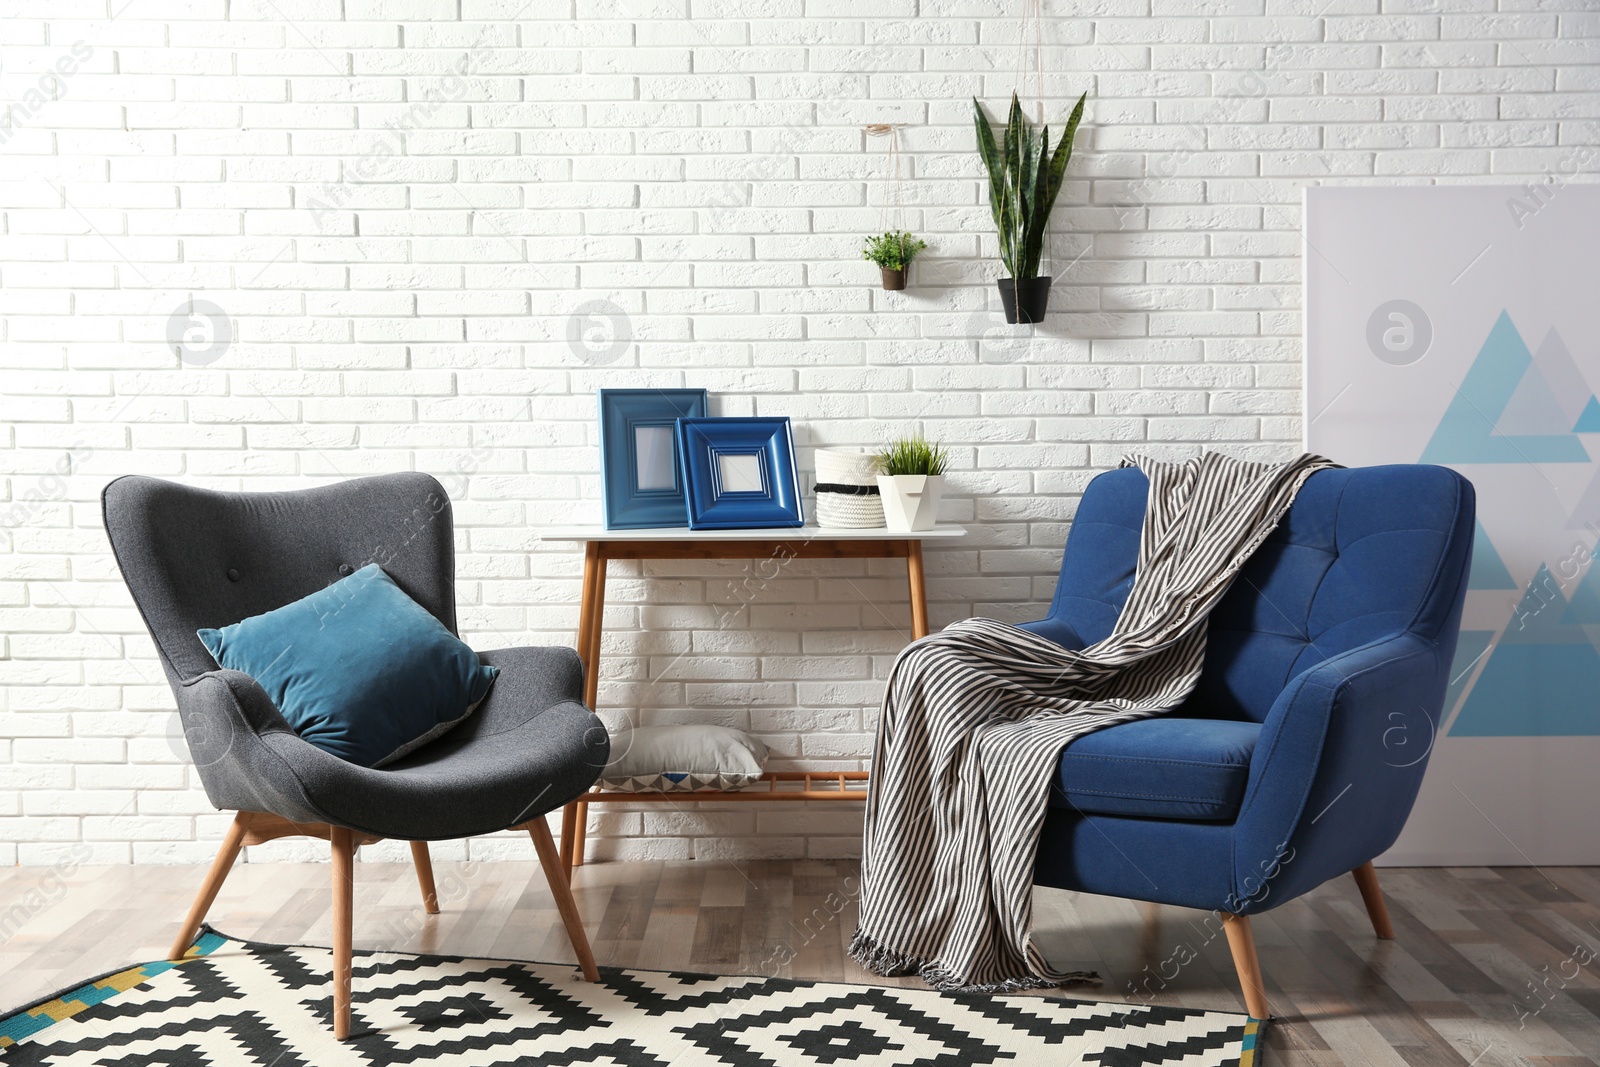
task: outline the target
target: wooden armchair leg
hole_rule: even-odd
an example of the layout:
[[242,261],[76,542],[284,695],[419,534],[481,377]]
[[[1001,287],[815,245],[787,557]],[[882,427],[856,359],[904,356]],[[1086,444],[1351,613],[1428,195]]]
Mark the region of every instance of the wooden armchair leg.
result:
[[335,1038],[340,1041],[348,1039],[350,1032],[352,952],[353,884],[353,862],[355,847],[352,833],[348,828],[332,827],[330,834],[332,859],[333,933],[333,1009]]
[[425,910],[428,914],[438,914],[440,910],[437,896],[428,843],[424,841],[412,841],[410,846],[423,899]]
[[197,933],[238,855],[243,845],[246,832],[254,813],[238,812],[217,852],[212,865],[168,954],[168,960],[181,959],[193,943]]
[[1160,959],[1160,928],[1161,906],[1152,902],[1144,902],[1142,906],[1142,930],[1140,942],[1140,957],[1149,964]]
[[1386,905],[1373,864],[1370,861],[1352,871],[1377,937],[1381,939],[1392,940],[1395,936]]
[[1241,985],[1247,1009],[1252,1017],[1259,1019],[1269,1018],[1269,1010],[1255,944],[1249,918],[1223,913],[1224,928]]
[[543,870],[586,981],[599,982],[599,974],[568,880],[566,869],[557,850],[546,821],[541,816],[524,825],[532,839]]

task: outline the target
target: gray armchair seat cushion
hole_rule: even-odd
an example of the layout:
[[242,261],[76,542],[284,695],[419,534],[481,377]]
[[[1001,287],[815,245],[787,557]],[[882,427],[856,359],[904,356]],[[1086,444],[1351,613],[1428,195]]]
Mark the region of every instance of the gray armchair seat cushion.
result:
[[346,762],[304,741],[289,727],[261,686],[243,672],[219,669],[194,633],[289,603],[375,561],[450,630],[455,631],[452,525],[448,498],[434,478],[408,473],[361,479],[320,488],[282,493],[217,493],[143,477],[123,477],[104,491],[105,521],[118,561],[173,686],[190,753],[210,801],[219,808],[270,813],[301,823],[327,823],[389,838],[436,840],[500,831],[544,814],[579,796],[594,783],[609,759],[609,740],[602,722],[582,703],[583,671],[575,653],[566,647],[513,648],[481,653],[481,661],[502,670],[489,695],[466,722],[394,763],[373,770]]
[[[610,757],[607,730],[581,701],[582,675],[576,653],[564,648],[510,648],[480,654],[485,663],[501,667],[501,676],[473,717],[436,742],[377,772],[364,771],[351,790],[331,778],[319,794],[328,798],[334,822],[386,836],[439,839],[470,836],[514,826],[574,800],[592,785]],[[558,697],[551,690],[549,674],[562,673],[567,683]],[[410,807],[402,821],[393,814],[401,804]]]
[[417,840],[438,840],[495,832],[531,819],[576,798],[592,784],[610,755],[606,730],[581,702],[581,671],[575,653],[565,648],[515,648],[482,653],[483,661],[501,667],[502,675],[475,715],[451,733],[383,769],[369,769],[340,759],[302,740],[277,713],[259,686],[240,672],[214,671],[187,688],[182,699],[192,755],[204,771],[208,794],[217,807],[271,812],[298,822],[326,822],[381,836]]

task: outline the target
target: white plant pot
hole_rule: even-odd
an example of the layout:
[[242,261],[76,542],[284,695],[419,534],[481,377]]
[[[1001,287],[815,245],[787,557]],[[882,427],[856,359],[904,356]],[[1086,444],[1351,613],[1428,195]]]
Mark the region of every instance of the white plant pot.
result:
[[878,475],[877,480],[883,504],[887,529],[898,532],[908,532],[933,529],[942,495],[944,479],[942,475]]

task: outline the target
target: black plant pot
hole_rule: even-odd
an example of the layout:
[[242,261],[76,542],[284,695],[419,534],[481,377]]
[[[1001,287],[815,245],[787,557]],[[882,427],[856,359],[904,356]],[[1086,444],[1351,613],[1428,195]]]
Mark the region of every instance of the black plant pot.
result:
[[882,288],[889,291],[903,291],[906,287],[906,271],[902,269],[881,268]]
[[1041,323],[1045,318],[1052,277],[1044,276],[1024,280],[1021,284],[1021,297],[1019,301],[1014,280],[1009,278],[997,280],[1007,323]]

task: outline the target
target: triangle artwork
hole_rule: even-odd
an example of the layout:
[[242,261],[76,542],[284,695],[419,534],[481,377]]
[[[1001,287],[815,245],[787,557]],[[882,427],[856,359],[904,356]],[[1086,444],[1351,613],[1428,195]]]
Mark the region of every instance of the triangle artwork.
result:
[[[1506,312],[1502,311],[1422,454],[1420,463],[1454,464],[1588,463],[1592,459],[1574,429],[1587,421],[1600,422],[1600,408],[1559,337],[1552,330],[1536,360]],[[1592,418],[1588,411],[1589,405],[1598,408]],[[1571,392],[1574,379],[1581,391]],[[1575,399],[1578,407],[1568,410]]]
[[1476,520],[1469,576],[1469,589],[1516,589],[1517,585],[1501,556],[1494,546],[1480,520]]
[[1600,630],[1600,572],[1591,566],[1569,602],[1548,566],[1541,564],[1494,647],[1449,731],[1451,737],[1528,736],[1600,736],[1600,704],[1594,697],[1600,690],[1600,653],[1591,639],[1591,631]]
[[[1464,630],[1457,650],[1448,706],[1462,705],[1447,732],[1454,737],[1512,737],[1600,736],[1600,580],[1600,570],[1584,558],[1581,572],[1562,565],[1560,577],[1542,562],[1498,635],[1488,630]],[[1600,402],[1560,335],[1552,328],[1535,352],[1530,350],[1507,312],[1501,310],[1419,460],[1464,467],[1483,464],[1591,463],[1593,459],[1580,434],[1600,433]],[[1519,588],[1481,519],[1476,526],[1469,589],[1482,593]],[[1600,529],[1600,471],[1599,467],[1571,514],[1567,529]]]

